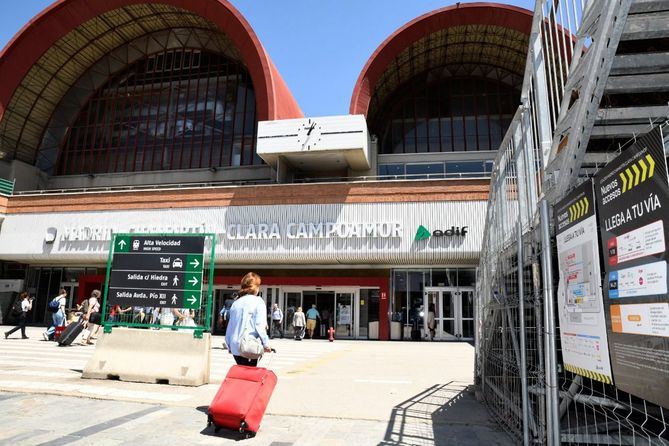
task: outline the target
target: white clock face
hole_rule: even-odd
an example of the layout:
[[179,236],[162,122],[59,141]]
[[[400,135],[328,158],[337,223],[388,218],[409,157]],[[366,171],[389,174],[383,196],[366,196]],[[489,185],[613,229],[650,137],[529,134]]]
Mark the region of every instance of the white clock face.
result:
[[302,148],[304,150],[309,150],[314,147],[318,144],[321,138],[321,126],[315,121],[310,120],[299,127],[297,132],[298,138],[298,143]]

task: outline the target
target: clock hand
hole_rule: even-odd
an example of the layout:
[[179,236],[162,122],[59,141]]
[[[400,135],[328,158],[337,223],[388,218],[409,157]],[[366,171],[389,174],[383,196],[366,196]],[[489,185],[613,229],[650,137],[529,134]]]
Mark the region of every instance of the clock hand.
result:
[[314,121],[310,127],[307,133],[307,136],[309,136],[315,127],[316,123]]

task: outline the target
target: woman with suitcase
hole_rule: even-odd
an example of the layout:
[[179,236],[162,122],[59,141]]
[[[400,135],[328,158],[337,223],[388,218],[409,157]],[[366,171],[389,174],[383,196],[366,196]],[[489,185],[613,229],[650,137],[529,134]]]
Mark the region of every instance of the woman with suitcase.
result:
[[257,366],[258,359],[250,359],[244,356],[240,350],[240,345],[244,336],[252,336],[258,339],[266,352],[271,352],[266,327],[267,312],[264,300],[258,296],[261,282],[260,276],[250,271],[242,278],[239,296],[232,305],[229,312],[229,320],[226,332],[226,343],[237,364],[251,366]]
[[258,360],[264,352],[271,352],[266,327],[267,312],[265,302],[258,295],[261,279],[256,273],[247,273],[241,281],[240,297],[230,307],[229,322],[226,332],[226,342],[238,365],[231,367],[208,409],[208,422],[218,430],[222,428],[237,430],[248,437],[258,432],[261,421],[277,382],[277,376],[270,370],[257,366]]

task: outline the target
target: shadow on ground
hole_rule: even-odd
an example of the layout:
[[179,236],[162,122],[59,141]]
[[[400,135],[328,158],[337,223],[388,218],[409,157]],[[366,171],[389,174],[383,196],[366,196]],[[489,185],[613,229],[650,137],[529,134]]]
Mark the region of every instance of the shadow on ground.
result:
[[485,407],[475,399],[474,393],[466,383],[450,382],[446,384],[433,386],[394,407],[387,427],[384,439],[378,446],[391,446],[418,445],[422,446],[479,445],[512,445],[511,441],[490,419]]

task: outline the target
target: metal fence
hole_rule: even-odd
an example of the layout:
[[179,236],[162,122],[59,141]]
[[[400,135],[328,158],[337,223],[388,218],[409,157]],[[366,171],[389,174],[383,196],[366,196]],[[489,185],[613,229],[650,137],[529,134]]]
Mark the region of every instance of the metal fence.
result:
[[559,324],[554,310],[557,275],[553,276],[556,251],[551,232],[550,206],[558,201],[580,180],[579,173],[600,100],[631,1],[540,0],[536,2],[520,106],[500,147],[492,176],[484,237],[477,281],[476,332],[476,380],[489,411],[516,440],[525,444],[658,444],[669,445],[669,410],[628,394],[615,387],[563,370],[560,352]]

